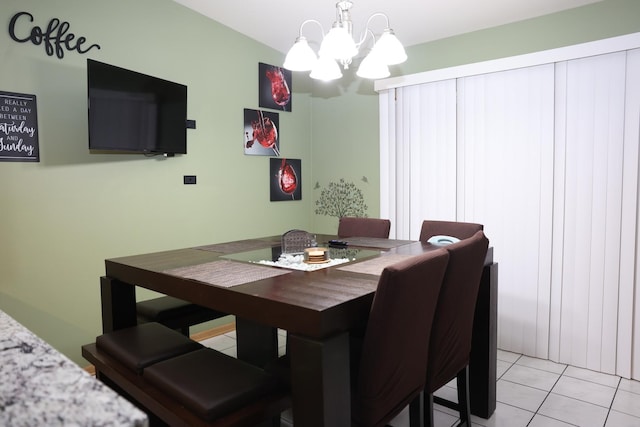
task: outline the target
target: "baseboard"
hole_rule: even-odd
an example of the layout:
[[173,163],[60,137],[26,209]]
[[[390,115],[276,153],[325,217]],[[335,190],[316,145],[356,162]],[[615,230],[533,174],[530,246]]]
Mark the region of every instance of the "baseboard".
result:
[[191,337],[194,340],[199,342],[220,335],[230,332],[235,330],[235,322],[234,321],[200,332],[192,334]]
[[[199,342],[217,336],[230,332],[235,330],[235,322],[234,321],[203,331],[191,335],[192,339]],[[95,368],[93,365],[89,365],[83,368],[83,369],[89,373],[90,375],[95,376]]]

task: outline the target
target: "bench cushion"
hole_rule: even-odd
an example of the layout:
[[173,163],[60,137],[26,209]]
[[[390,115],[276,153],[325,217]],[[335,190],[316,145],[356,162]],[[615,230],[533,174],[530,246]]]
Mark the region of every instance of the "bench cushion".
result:
[[171,396],[204,419],[211,420],[238,409],[265,395],[278,389],[279,385],[274,375],[267,374],[264,370],[209,348],[199,350],[157,363],[145,369],[143,373],[143,378],[156,387]]
[[128,368],[140,373],[148,366],[157,362],[202,348],[203,346],[174,330],[155,322],[151,322],[104,334],[96,338],[96,346],[101,350],[110,354]]
[[226,314],[210,309],[177,298],[166,296],[157,298],[141,301],[136,304],[136,310],[139,316],[148,321],[155,321],[160,322],[174,318],[188,316],[197,313],[201,313],[209,320],[224,316]]

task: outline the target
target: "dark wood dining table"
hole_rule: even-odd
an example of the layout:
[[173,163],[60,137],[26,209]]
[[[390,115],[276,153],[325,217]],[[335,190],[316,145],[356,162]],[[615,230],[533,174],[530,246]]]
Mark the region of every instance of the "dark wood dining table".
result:
[[[278,353],[277,328],[287,331],[287,353],[290,360],[293,414],[296,427],[318,426],[335,427],[351,425],[349,347],[349,332],[366,322],[382,268],[390,263],[434,249],[433,245],[415,241],[384,239],[350,238],[346,248],[330,250],[332,258],[350,260],[345,263],[311,271],[295,270],[265,265],[258,262],[278,259],[281,249],[281,236],[258,238],[104,260],[106,273],[101,279],[102,320],[104,333],[136,324],[136,287],[141,287],[234,315],[236,320],[238,358],[263,366],[276,358]],[[497,267],[490,248],[485,265],[474,324],[472,359],[470,366],[470,389],[473,414],[488,419],[495,409],[496,359]],[[337,236],[319,235],[315,237],[320,245]]]

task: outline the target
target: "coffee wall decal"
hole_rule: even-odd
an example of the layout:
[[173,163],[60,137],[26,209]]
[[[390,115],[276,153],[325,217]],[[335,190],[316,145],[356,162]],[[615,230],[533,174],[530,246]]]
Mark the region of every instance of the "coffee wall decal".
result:
[[31,26],[30,24],[34,22],[34,18],[32,14],[23,11],[15,14],[10,21],[8,31],[11,38],[15,41],[21,43],[30,42],[37,46],[43,44],[47,55],[52,56],[55,54],[60,60],[64,57],[65,51],[76,51],[81,54],[86,53],[94,48],[100,49],[99,44],[92,44],[85,47],[86,38],[81,36],[77,38],[74,33],[70,32],[70,24],[66,21],[61,21],[57,18],[52,18],[45,29],[37,25]]

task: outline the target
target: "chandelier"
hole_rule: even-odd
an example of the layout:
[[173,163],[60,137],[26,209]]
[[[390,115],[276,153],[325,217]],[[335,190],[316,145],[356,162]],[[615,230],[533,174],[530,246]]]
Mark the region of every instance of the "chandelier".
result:
[[[336,20],[326,35],[320,22],[312,19],[306,20],[301,24],[298,37],[286,56],[283,67],[292,71],[310,71],[310,78],[328,81],[342,77],[342,72],[338,63],[346,70],[351,65],[352,61],[370,35],[373,40],[373,46],[361,62],[356,73],[359,77],[373,79],[385,78],[390,75],[388,66],[406,62],[407,56],[403,47],[389,26],[389,20],[386,14],[378,12],[369,17],[365,29],[356,43],[353,37],[353,25],[350,12],[354,2],[347,0],[336,2]],[[317,55],[309,45],[306,38],[302,35],[303,27],[309,23],[315,23],[320,26],[323,38]],[[377,38],[369,27],[372,20],[377,17],[383,17],[386,21],[386,26],[381,35]]]

